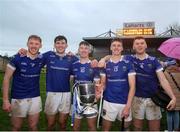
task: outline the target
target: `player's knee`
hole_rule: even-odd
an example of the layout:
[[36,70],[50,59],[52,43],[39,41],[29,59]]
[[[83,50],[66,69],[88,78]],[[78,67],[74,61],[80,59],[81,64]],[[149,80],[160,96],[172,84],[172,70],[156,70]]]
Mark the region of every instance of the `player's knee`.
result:
[[133,125],[133,129],[136,131],[142,131],[143,125],[143,121],[135,120],[134,118]]
[[65,130],[66,128],[66,120],[60,120],[59,123],[61,130]]
[[53,130],[55,125],[55,123],[53,122],[48,122],[47,129],[48,130]]
[[21,127],[21,125],[15,124],[13,124],[12,129],[14,131],[20,131]]
[[37,129],[37,123],[30,123],[29,125],[29,129],[32,131],[36,131]]
[[91,131],[96,131],[96,126],[88,126],[88,130]]
[[109,126],[107,126],[103,124],[102,129],[104,131],[110,131],[111,127]]
[[140,126],[134,125],[133,127],[134,131],[142,131],[142,126]]
[[96,124],[92,123],[88,123],[88,130],[91,131],[96,131]]

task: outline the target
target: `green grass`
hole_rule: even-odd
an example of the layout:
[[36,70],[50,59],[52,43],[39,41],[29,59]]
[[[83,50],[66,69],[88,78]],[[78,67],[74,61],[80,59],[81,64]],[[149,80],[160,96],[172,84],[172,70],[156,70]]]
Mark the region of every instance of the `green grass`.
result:
[[[2,110],[2,90],[0,89],[1,94],[0,95],[0,131],[4,131],[11,130],[10,116],[9,118],[8,113],[6,113],[3,111]],[[43,108],[44,108],[44,104],[46,95],[45,86],[45,74],[41,74],[40,83],[41,95],[43,104]],[[38,128],[42,131],[46,130],[46,120],[44,112],[41,112],[41,114]],[[165,130],[166,128],[166,118],[165,113],[163,113],[163,117],[161,123],[161,130]],[[119,125],[120,124],[119,121],[117,121],[113,123],[112,130],[115,131],[119,131],[120,128]],[[81,126],[81,130],[87,130],[87,126],[85,118],[84,120],[83,118]],[[25,119],[22,129],[23,131],[28,130],[27,122]],[[0,72],[0,88],[2,88],[2,84],[4,73]],[[70,125],[70,117],[69,117],[67,125],[67,130],[72,131],[72,129]],[[144,125],[144,129],[142,130],[148,130],[147,128],[147,124],[145,121]],[[55,130],[59,130],[58,127],[58,125],[57,124]]]

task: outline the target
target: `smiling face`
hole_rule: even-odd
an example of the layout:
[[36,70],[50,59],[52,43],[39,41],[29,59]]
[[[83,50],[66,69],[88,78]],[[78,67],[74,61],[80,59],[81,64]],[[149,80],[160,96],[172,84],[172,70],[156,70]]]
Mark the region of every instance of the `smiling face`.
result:
[[67,47],[68,46],[65,40],[63,39],[61,40],[57,40],[54,45],[55,48],[57,53],[62,54],[64,54]]
[[135,39],[133,43],[133,48],[137,54],[144,54],[146,52],[147,46],[145,39],[139,38],[141,39]]
[[117,55],[115,56],[120,55],[121,55],[122,50],[123,52],[123,47],[122,42],[117,41],[113,41],[111,44],[110,50],[112,51],[112,55]]
[[39,39],[35,38],[30,38],[27,43],[28,48],[28,52],[33,55],[34,55],[38,54],[39,50],[42,46],[42,45]]
[[81,58],[88,58],[89,56],[90,50],[91,52],[90,45],[82,44],[79,46],[78,52],[79,50],[79,54]]

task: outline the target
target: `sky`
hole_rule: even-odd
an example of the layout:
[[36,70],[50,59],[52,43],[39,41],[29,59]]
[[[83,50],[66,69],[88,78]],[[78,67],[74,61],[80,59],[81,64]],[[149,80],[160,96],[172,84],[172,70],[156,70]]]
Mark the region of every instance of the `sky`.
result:
[[142,22],[155,21],[155,30],[157,34],[164,32],[169,25],[175,23],[180,23],[180,0],[0,0],[0,55],[6,55],[11,56],[16,53],[21,48],[26,48],[27,39],[29,35],[35,34],[40,36],[43,41],[43,48],[39,51],[45,52],[53,49],[53,42],[54,38],[58,35],[63,35],[67,37],[68,41],[68,47],[67,51],[71,51],[75,53],[77,50],[79,42],[81,41],[83,37],[94,37],[107,31],[111,29],[114,33],[118,28],[122,28],[124,22]]

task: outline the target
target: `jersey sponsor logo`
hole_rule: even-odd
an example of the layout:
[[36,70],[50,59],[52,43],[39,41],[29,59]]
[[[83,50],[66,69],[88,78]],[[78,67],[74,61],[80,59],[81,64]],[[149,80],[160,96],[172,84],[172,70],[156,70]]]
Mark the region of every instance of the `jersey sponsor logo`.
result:
[[80,72],[83,73],[85,72],[85,67],[80,67]]
[[140,67],[143,68],[144,68],[144,63],[139,63]]
[[127,67],[125,66],[122,67],[122,68],[124,72],[127,71]]
[[118,66],[114,66],[114,72],[118,72]]
[[35,65],[35,63],[30,63],[31,67],[34,67]]
[[26,69],[21,69],[21,72],[26,72]]
[[21,65],[27,66],[27,63],[25,62],[21,62]]
[[52,56],[52,58],[56,56],[54,55],[50,55],[51,58]]
[[152,64],[148,64],[148,68],[152,69],[153,65],[152,67]]
[[54,61],[50,61],[51,65],[52,64],[56,63]]

